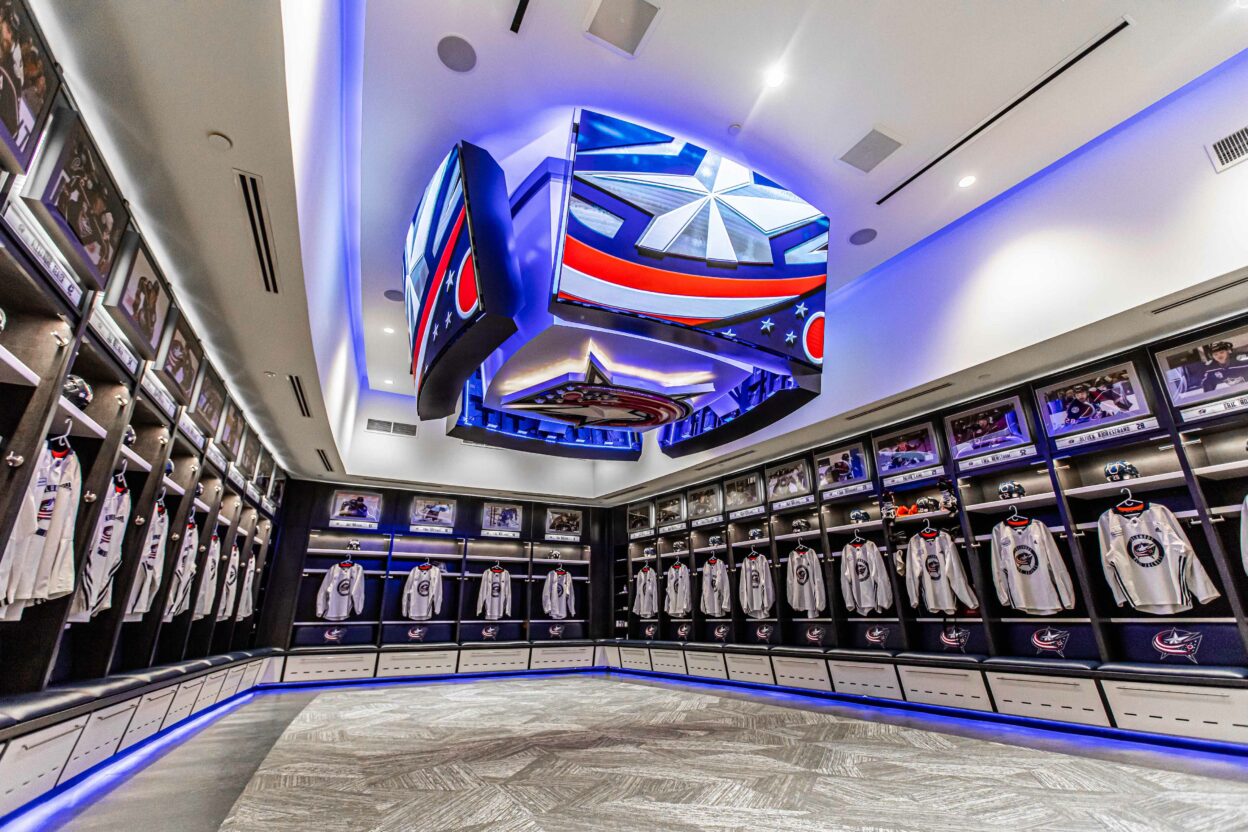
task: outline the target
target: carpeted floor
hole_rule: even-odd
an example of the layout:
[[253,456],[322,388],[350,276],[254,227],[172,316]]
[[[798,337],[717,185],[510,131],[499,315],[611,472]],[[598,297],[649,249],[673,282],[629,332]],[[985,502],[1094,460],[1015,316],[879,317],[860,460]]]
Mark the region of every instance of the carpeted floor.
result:
[[862,719],[705,689],[593,677],[567,677],[351,689],[321,693],[288,726],[243,791],[220,829],[230,832],[424,832],[570,832],[574,830],[679,830],[825,832],[830,830],[1083,831],[1174,830],[1178,832],[1248,830],[1248,782],[1197,775],[1159,767],[991,742],[977,737]]

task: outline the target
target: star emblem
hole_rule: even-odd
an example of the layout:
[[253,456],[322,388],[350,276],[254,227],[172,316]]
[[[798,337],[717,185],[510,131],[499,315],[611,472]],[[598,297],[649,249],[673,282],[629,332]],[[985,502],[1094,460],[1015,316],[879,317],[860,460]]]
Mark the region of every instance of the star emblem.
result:
[[454,274],[448,274],[445,283],[445,287],[444,291],[448,294],[452,291],[454,284]]
[[449,328],[452,322],[452,314],[448,311],[446,315],[445,322],[445,326]]
[[799,303],[795,310],[796,315],[801,318],[805,318],[808,311],[808,307],[803,303]]
[[731,329],[723,331],[723,335],[729,338],[736,338],[736,333]]
[[771,236],[821,217],[819,210],[784,189],[754,182],[751,170],[718,154],[708,151],[694,174],[587,172],[577,174],[578,178],[629,203],[653,217],[635,244],[638,248],[652,253],[681,255],[718,263],[772,264]]
[[790,330],[785,336],[785,343],[790,345],[795,343],[797,337],[795,333]]
[[435,323],[431,333],[431,339],[436,340],[439,334],[440,329],[439,325]]
[[774,327],[773,321],[769,317],[761,322],[761,329],[763,333],[771,334],[770,333]]

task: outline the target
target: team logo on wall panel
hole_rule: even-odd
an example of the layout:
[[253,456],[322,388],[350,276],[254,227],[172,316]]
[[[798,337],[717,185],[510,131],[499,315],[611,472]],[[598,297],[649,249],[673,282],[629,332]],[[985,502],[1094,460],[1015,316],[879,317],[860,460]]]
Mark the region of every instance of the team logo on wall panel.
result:
[[1063,657],[1066,646],[1071,634],[1069,631],[1056,629],[1050,626],[1034,632],[1031,637],[1031,643],[1036,649],[1038,654],[1046,652],[1051,652]]
[[548,626],[548,635],[553,639],[560,639],[563,637],[565,630],[565,625],[559,624],[561,625],[552,625]]
[[498,625],[489,625],[482,628],[482,636],[483,640],[495,640],[499,632],[500,628]]
[[718,641],[726,641],[730,629],[727,625],[721,624],[714,627],[713,634],[714,638]]
[[809,626],[806,631],[805,637],[807,642],[814,644],[822,644],[826,632],[826,628],[819,626]]
[[769,642],[774,631],[774,627],[768,623],[757,627],[755,633],[757,641],[762,642]]
[[971,633],[969,629],[955,625],[944,628],[940,635],[940,641],[944,649],[957,649],[965,653],[965,646],[969,641]]
[[657,626],[653,624],[649,624],[644,628],[643,633],[645,639],[653,639],[657,632]]
[[323,640],[327,643],[341,643],[346,635],[346,628],[339,627],[324,629],[323,636]]
[[865,634],[866,641],[872,645],[881,647],[885,646],[888,640],[890,628],[876,625],[869,628]]
[[675,633],[678,640],[687,641],[690,634],[690,624],[684,623],[678,626]]
[[427,631],[427,627],[412,627],[408,629],[407,634],[408,640],[412,642],[423,642]]
[[1152,646],[1159,654],[1162,661],[1171,656],[1184,657],[1194,664],[1198,663],[1196,656],[1199,650],[1204,634],[1172,628],[1158,633],[1152,638]]

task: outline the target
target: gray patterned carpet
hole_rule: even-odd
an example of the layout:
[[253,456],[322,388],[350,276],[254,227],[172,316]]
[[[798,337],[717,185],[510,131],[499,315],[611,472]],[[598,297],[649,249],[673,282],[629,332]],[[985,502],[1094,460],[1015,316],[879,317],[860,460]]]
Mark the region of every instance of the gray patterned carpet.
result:
[[321,694],[289,725],[240,796],[221,829],[230,832],[425,832],[570,832],[574,830],[713,830],[717,832],[826,832],[836,830],[992,831],[1171,830],[1248,830],[1248,783],[1028,748],[954,735],[682,688],[601,678],[574,676],[336,691]]

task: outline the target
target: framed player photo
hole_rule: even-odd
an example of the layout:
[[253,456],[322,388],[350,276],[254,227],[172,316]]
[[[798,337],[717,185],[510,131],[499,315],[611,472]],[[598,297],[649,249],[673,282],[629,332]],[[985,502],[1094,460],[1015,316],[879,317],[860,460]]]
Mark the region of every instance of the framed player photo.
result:
[[727,510],[735,510],[754,507],[762,504],[763,498],[762,477],[756,472],[751,472],[725,482],[725,502]]
[[690,519],[695,520],[720,514],[723,509],[723,501],[721,487],[717,484],[707,484],[689,490],[687,494],[687,508]]
[[103,301],[103,306],[129,339],[130,343],[144,359],[154,359],[160,347],[165,328],[170,318],[172,299],[166,284],[138,233],[131,231],[126,235],[117,267],[119,279],[113,281]]
[[1239,396],[1248,395],[1248,326],[1220,332],[1207,337],[1156,353],[1156,360],[1163,377],[1167,394],[1172,404],[1178,408]]
[[513,532],[517,537],[522,527],[522,507],[518,504],[486,502],[483,508],[483,514],[482,529],[489,531]]
[[91,289],[104,290],[115,266],[129,217],[120,193],[79,116],[67,107],[59,107],[52,115],[51,127],[23,188],[22,198],[40,224],[55,241],[76,275]]
[[873,441],[877,466],[882,476],[936,465],[941,461],[938,441],[933,426],[929,422],[888,434],[875,437]]
[[409,525],[413,531],[435,531],[449,533],[454,527],[458,501],[452,498],[426,495],[416,495],[412,500],[409,510]]
[[156,358],[155,371],[171,394],[183,405],[189,405],[203,364],[202,348],[191,329],[188,321],[180,313],[175,315],[173,325],[168,328]]
[[246,427],[243,413],[237,403],[230,399],[227,403],[217,443],[232,459],[237,459]]
[[216,436],[224,412],[227,395],[222,379],[212,366],[205,360],[198,389],[193,396],[193,402],[190,412],[192,420],[210,436]]
[[773,502],[801,496],[811,493],[812,489],[810,471],[809,467],[804,459],[799,459],[766,468],[766,484],[768,501]]
[[546,510],[544,535],[549,539],[576,541],[581,539],[583,528],[583,513],[580,509],[549,507]]
[[1149,415],[1151,411],[1142,390],[1135,367],[1129,362],[1103,370],[1070,377],[1037,390],[1036,397],[1046,432],[1052,439],[1137,419]]
[[329,527],[352,528],[376,528],[380,522],[382,497],[380,494],[347,490],[336,490],[331,499]]
[[656,510],[657,514],[656,521],[659,526],[683,522],[686,518],[686,511],[685,498],[683,494],[676,494],[659,498],[656,502]]
[[1021,400],[1016,396],[957,413],[945,419],[946,433],[955,461],[1029,444],[1031,440]]
[[251,481],[255,476],[260,454],[260,443],[259,436],[254,429],[247,427],[239,467],[242,474],[246,480]]
[[834,488],[866,481],[870,474],[864,443],[855,444],[834,449],[816,458],[816,471],[819,489]]
[[654,504],[650,502],[629,504],[627,511],[627,532],[632,533],[645,531],[654,528]]
[[37,140],[51,112],[59,84],[50,52],[40,35],[23,0],[3,0],[0,4],[0,128],[0,162],[6,170],[19,174],[24,173],[36,147]]

